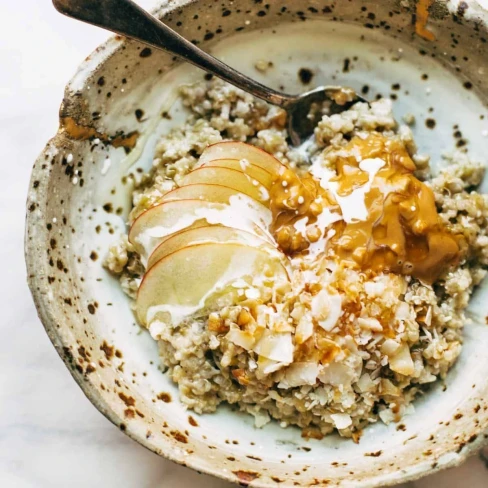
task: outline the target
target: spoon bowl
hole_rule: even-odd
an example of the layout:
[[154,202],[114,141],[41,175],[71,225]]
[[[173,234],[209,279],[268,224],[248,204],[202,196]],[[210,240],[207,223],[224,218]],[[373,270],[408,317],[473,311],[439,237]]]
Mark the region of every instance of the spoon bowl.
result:
[[292,99],[283,106],[287,113],[287,128],[291,141],[294,146],[299,146],[312,135],[315,127],[323,115],[332,115],[337,114],[349,109],[354,104],[360,102],[369,103],[366,99],[357,95],[353,90],[338,86],[322,86],[297,96]]

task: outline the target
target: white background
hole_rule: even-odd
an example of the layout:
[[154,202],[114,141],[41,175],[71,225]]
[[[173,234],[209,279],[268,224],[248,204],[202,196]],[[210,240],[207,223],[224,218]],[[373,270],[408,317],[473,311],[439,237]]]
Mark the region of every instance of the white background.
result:
[[[32,164],[46,142],[57,130],[57,114],[64,86],[79,64],[108,35],[101,30],[64,18],[55,11],[49,0],[0,0],[0,162],[2,170],[0,196],[0,240],[2,277],[0,286],[0,488],[156,488],[227,488],[233,485],[182,468],[154,455],[125,436],[102,416],[89,402],[75,383],[54,350],[38,319],[27,287],[23,251],[25,201]],[[481,460],[475,457],[462,467],[410,485],[419,488],[485,488],[488,484],[488,471]],[[155,0],[138,0],[141,5],[149,7],[155,4]]]

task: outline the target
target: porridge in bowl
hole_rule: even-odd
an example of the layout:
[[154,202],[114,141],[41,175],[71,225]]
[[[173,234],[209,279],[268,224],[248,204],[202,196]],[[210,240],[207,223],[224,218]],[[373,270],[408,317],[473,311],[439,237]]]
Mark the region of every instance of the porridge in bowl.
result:
[[282,426],[299,425],[305,437],[321,438],[334,431],[358,442],[363,428],[374,421],[393,422],[414,411],[413,401],[434,382],[445,377],[461,351],[465,311],[472,291],[484,278],[488,264],[488,197],[476,191],[485,169],[461,150],[446,156],[440,171],[431,172],[428,157],[418,154],[409,127],[395,122],[388,99],[356,104],[342,114],[324,115],[306,149],[298,150],[287,144],[286,114],[220,81],[213,80],[181,88],[180,98],[189,111],[187,123],[162,138],[157,147],[152,169],[135,183],[129,233],[111,248],[104,265],[120,278],[121,287],[133,300],[136,317],[158,342],[162,364],[179,388],[181,401],[196,413],[214,412],[223,401],[253,415],[258,427],[276,418]]

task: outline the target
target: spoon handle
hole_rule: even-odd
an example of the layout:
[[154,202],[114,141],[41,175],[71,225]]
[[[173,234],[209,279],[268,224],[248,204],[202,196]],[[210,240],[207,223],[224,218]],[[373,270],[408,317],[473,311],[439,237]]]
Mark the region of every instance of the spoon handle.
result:
[[53,0],[54,7],[62,14],[109,30],[121,35],[135,39],[156,48],[161,49],[173,54],[251,94],[272,104],[282,107],[295,100],[295,97],[271,89],[237,71],[226,64],[200,49],[130,0]]

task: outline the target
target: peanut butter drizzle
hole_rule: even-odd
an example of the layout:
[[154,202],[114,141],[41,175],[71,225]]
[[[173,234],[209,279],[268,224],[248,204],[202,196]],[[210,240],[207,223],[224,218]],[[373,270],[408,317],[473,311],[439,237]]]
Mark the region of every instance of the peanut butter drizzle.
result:
[[274,183],[270,191],[270,207],[273,215],[271,231],[281,249],[287,254],[292,254],[306,250],[311,242],[315,242],[322,237],[324,229],[309,228],[306,237],[296,230],[295,225],[298,221],[306,218],[308,224],[314,224],[325,207],[338,209],[339,208],[333,197],[320,186],[320,182],[309,174],[300,177],[292,169],[286,169]]
[[[344,153],[350,152],[351,156],[340,156],[337,161],[337,176],[331,180],[338,183],[337,195],[346,196],[369,181],[369,174],[361,169],[359,163],[367,159],[378,158],[385,162],[372,181],[370,190],[365,194],[365,203],[368,213],[367,220],[348,222],[341,220],[331,225],[336,234],[326,244],[326,250],[348,265],[375,272],[383,271],[413,276],[427,283],[433,283],[447,267],[459,262],[462,237],[451,234],[446,228],[438,215],[432,190],[414,176],[415,165],[400,140],[386,139],[382,134],[373,134],[364,139],[355,136],[344,148]],[[283,251],[289,254],[305,251],[310,244],[323,236],[324,228],[315,236],[303,235],[295,229],[294,224],[306,216],[312,225],[325,207],[340,214],[340,208],[331,193],[323,189],[315,178],[308,176],[301,178],[291,170],[287,170],[274,184],[270,192],[273,219],[272,232]]]
[[435,36],[431,31],[427,29],[427,25],[429,14],[429,10],[430,6],[434,3],[434,0],[419,0],[417,4],[416,13],[415,32],[420,36],[427,40],[431,41],[435,40]]
[[132,150],[136,144],[139,136],[139,132],[135,131],[125,135],[110,136],[104,133],[98,132],[95,128],[81,125],[76,122],[74,118],[70,117],[63,117],[60,121],[60,130],[69,137],[76,140],[86,140],[98,138],[98,139],[111,145],[116,148],[121,147],[127,150]]

